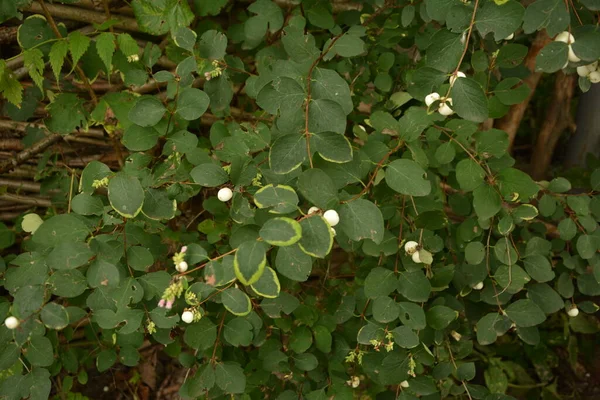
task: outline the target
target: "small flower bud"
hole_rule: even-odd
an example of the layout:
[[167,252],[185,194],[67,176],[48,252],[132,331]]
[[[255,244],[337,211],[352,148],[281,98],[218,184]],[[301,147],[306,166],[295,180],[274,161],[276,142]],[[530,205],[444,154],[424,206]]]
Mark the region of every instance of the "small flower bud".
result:
[[309,208],[308,213],[309,215],[312,214],[319,212],[321,210],[318,207],[314,206],[313,206]]
[[165,308],[167,309],[171,309],[174,303],[174,299],[170,299],[166,301]]
[[158,307],[160,308],[164,308],[166,304],[166,303],[165,299],[160,299],[160,301],[158,303]]

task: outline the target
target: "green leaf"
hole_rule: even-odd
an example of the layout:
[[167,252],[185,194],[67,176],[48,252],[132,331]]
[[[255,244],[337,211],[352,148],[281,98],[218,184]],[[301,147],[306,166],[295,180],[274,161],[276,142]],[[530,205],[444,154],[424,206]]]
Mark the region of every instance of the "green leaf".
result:
[[313,343],[313,338],[312,333],[308,327],[304,326],[299,326],[298,328],[293,330],[289,340],[289,348],[296,353],[303,353],[307,351],[311,347]]
[[[456,68],[461,57],[464,46],[461,41],[461,34],[452,33],[445,29],[440,29],[430,38],[430,45],[427,49],[427,65],[443,72],[451,72]],[[457,83],[462,80],[458,78]]]
[[156,189],[148,188],[145,193],[143,206],[142,209],[142,213],[147,217],[154,220],[168,220],[174,218],[177,208],[177,204],[176,200],[170,199],[169,196],[168,191],[164,189]]
[[316,206],[323,210],[329,209],[335,206],[338,201],[338,194],[332,179],[323,170],[316,168],[305,170],[298,178],[298,190],[303,197]]
[[436,330],[444,329],[453,321],[458,318],[459,313],[456,311],[448,307],[440,305],[436,305],[431,308],[426,312],[427,324],[432,328]]
[[451,92],[451,96],[453,100],[453,109],[462,118],[475,122],[484,122],[488,117],[488,104],[486,96],[482,88],[478,82],[470,78],[461,78],[456,80]]
[[77,270],[59,270],[50,276],[47,282],[51,289],[53,294],[57,296],[69,298],[76,297],[82,294],[87,288],[87,281],[81,272]]
[[399,326],[392,331],[394,342],[403,348],[408,349],[417,347],[420,343],[419,337],[417,335],[413,330],[406,326]]
[[306,141],[305,137],[303,135],[293,134],[281,136],[272,144],[269,155],[269,163],[272,171],[277,174],[286,174],[298,168],[305,160],[307,156]]
[[318,258],[324,258],[331,250],[333,243],[333,235],[331,231],[331,228],[325,219],[319,215],[312,214],[301,220],[300,221],[302,236],[298,243],[301,250],[311,256]]
[[132,268],[137,271],[146,271],[154,262],[154,258],[151,252],[147,248],[139,246],[132,246],[127,249],[127,259],[128,265]]
[[209,96],[201,90],[193,88],[184,88],[179,94],[177,98],[177,114],[186,120],[195,120],[204,114],[208,108],[210,101]]
[[148,127],[156,125],[162,118],[166,110],[163,104],[156,97],[150,96],[141,96],[130,110],[128,117],[134,123],[142,127]]
[[331,132],[343,135],[346,129],[346,114],[342,108],[341,105],[334,101],[326,99],[317,99],[315,100],[311,100],[309,107],[308,120],[308,129],[311,134],[328,133],[322,141],[329,139],[331,142]]
[[499,185],[500,191],[503,197],[512,201],[526,201],[534,196],[538,193],[539,189],[538,185],[533,181],[529,175],[519,170],[512,168],[506,168],[499,173],[497,177],[497,181]]
[[456,154],[456,151],[453,144],[450,142],[446,142],[441,145],[436,149],[435,156],[436,160],[441,164],[446,164],[452,162]]
[[138,178],[120,172],[110,179],[108,187],[108,198],[112,208],[125,218],[134,218],[142,209],[145,195]]
[[211,60],[218,60],[223,59],[226,53],[227,43],[227,37],[222,33],[215,30],[209,30],[204,32],[200,38],[198,50],[201,57]]
[[581,258],[586,259],[591,259],[596,253],[598,249],[598,245],[599,239],[591,235],[584,234],[584,235],[579,236],[576,243],[576,247],[577,251]]
[[357,56],[361,54],[365,51],[364,47],[365,45],[364,41],[357,36],[349,33],[345,33],[336,41],[331,50],[334,51],[339,55],[343,57],[352,57]]
[[90,249],[87,243],[79,242],[62,242],[57,244],[47,257],[46,262],[49,267],[53,269],[74,269],[87,263],[91,259],[94,254]]
[[61,93],[56,96],[53,102],[49,104],[47,108],[51,117],[46,120],[46,126],[50,131],[64,135],[72,133],[79,127],[87,127],[87,114],[83,106],[83,100],[79,98],[74,93]]
[[100,58],[104,63],[106,67],[107,73],[110,73],[112,69],[112,63],[113,55],[116,49],[115,39],[113,34],[108,32],[103,32],[96,37],[96,50]]
[[488,33],[493,32],[496,41],[500,41],[516,31],[521,25],[525,11],[524,7],[516,1],[510,0],[497,4],[491,1],[485,2],[476,15],[476,26],[482,36],[486,36]]
[[78,218],[73,215],[67,214],[63,214],[59,215],[56,215],[48,219],[38,228],[33,236],[33,241],[38,244],[46,247],[55,246],[64,242],[69,242],[82,241],[88,236],[90,232],[86,225]]
[[495,188],[487,184],[482,184],[473,191],[473,206],[478,217],[483,220],[491,218],[499,212],[502,206],[502,200]]
[[33,336],[30,341],[26,348],[25,356],[30,363],[34,366],[43,367],[47,367],[51,365],[54,361],[54,357],[53,348],[52,344],[49,339],[43,336]]
[[257,15],[249,18],[244,25],[244,31],[247,41],[251,42],[254,45],[260,43],[268,30],[272,33],[274,33],[282,28],[284,21],[282,11],[276,4],[269,0],[257,0],[247,8],[248,11]]
[[463,381],[467,381],[471,380],[475,378],[476,372],[475,363],[473,362],[468,362],[460,365],[457,369],[457,377],[458,379]]
[[397,319],[399,315],[399,308],[394,300],[387,296],[382,296],[376,298],[373,302],[372,306],[373,314],[373,318],[377,321],[383,323],[388,323],[393,321]]
[[577,36],[575,41],[572,45],[573,52],[580,58],[583,60],[592,62],[598,60],[600,57],[600,34],[597,30],[593,30]]
[[480,242],[470,242],[465,248],[465,259],[468,263],[472,265],[476,265],[480,264],[483,260],[485,256],[485,246]]
[[266,255],[265,246],[263,243],[256,241],[246,241],[239,246],[236,252],[234,260],[234,266],[236,277],[245,285],[252,285],[255,281],[256,283],[263,273],[266,265]]
[[311,148],[318,152],[322,158],[330,162],[339,163],[345,163],[351,161],[353,158],[353,153],[351,145],[349,141],[345,136],[332,132],[322,132],[320,133],[312,134],[310,138]]
[[406,195],[419,197],[428,195],[431,191],[431,184],[426,178],[426,173],[421,166],[412,160],[404,159],[400,159],[394,161],[389,164],[385,171],[386,172],[385,179],[388,186],[397,192]]
[[243,292],[239,288],[232,287],[221,293],[221,299],[225,308],[230,312],[235,315],[239,316],[243,316],[247,315],[251,312],[252,308],[251,302],[249,297]]
[[166,33],[170,30],[174,32],[180,27],[187,26],[192,22],[194,15],[190,9],[188,3],[177,0],[134,0],[131,4],[139,26],[142,31],[154,35],[161,35]]
[[547,314],[547,315],[555,313],[564,308],[564,301],[555,290],[545,283],[529,284],[527,290],[527,296]]
[[536,71],[539,71],[549,73],[553,73],[562,69],[566,64],[568,60],[568,44],[558,41],[553,41],[544,47],[536,57]]
[[553,37],[558,33],[565,30],[569,24],[570,19],[568,10],[562,1],[558,0],[538,0],[528,6],[525,12],[523,20],[523,28],[525,33],[529,34],[539,30],[546,28],[549,36]]
[[428,299],[431,292],[431,284],[422,271],[418,270],[412,271],[399,272],[398,287],[398,292],[411,301],[416,302],[426,302]]
[[69,51],[71,55],[74,65],[76,65],[88,48],[92,39],[78,31],[74,31],[69,33],[68,37]]
[[513,77],[505,79],[498,84],[495,89],[494,92],[498,98],[503,104],[507,105],[511,105],[520,103],[524,101],[529,95],[531,91],[528,85],[524,83],[521,79]]
[[321,68],[315,68],[312,75],[311,86],[311,97],[316,100],[321,99],[327,99],[338,103],[342,108],[345,114],[349,114],[354,108],[350,90],[348,83],[334,70]]
[[275,298],[279,296],[280,290],[281,288],[279,280],[275,271],[269,267],[266,267],[265,271],[258,280],[253,284],[251,286],[254,291],[261,296],[267,298]]
[[196,42],[197,36],[196,32],[186,27],[180,27],[174,32],[173,37],[174,42],[177,46],[189,51],[193,51]]
[[207,349],[212,348],[217,338],[217,326],[211,322],[207,317],[201,319],[201,320],[186,327],[183,339],[186,344],[192,348],[198,350],[203,351]]
[[96,366],[99,372],[103,372],[108,370],[114,365],[117,360],[117,356],[116,352],[112,349],[107,349],[101,351],[98,355],[96,361]]
[[480,345],[487,345],[492,344],[496,341],[498,334],[495,325],[503,318],[497,313],[488,313],[476,323],[477,340]]
[[387,296],[398,288],[398,281],[394,276],[394,272],[380,267],[375,267],[370,271],[365,280],[364,289],[365,296],[372,299],[382,296]]
[[467,158],[460,161],[456,166],[456,178],[460,185],[461,189],[467,191],[471,191],[475,189],[481,185],[484,181],[486,175],[484,170],[477,162],[470,158]]
[[293,219],[282,217],[271,219],[264,224],[259,233],[262,238],[269,244],[277,246],[289,246],[297,242],[302,237],[302,230],[300,224]]
[[238,363],[230,362],[226,362],[224,363],[218,363],[215,368],[215,381],[218,387],[226,393],[239,394],[244,393],[246,386],[246,378],[243,370]]
[[229,180],[229,176],[222,167],[213,163],[204,163],[206,164],[201,164],[195,167],[190,171],[190,175],[195,182],[203,186],[208,187],[216,187],[221,185],[225,183]]
[[384,226],[383,217],[380,209],[373,203],[367,200],[361,199],[356,200],[345,203],[339,208],[339,214],[340,218],[339,227],[352,241],[359,241],[365,239],[369,239],[378,244],[382,242],[384,235]]
[[94,160],[89,163],[85,167],[82,172],[79,190],[85,193],[92,194],[94,193],[95,189],[93,185],[95,180],[101,180],[106,177],[108,177],[112,173],[109,167],[98,161]]
[[278,249],[275,264],[278,272],[285,277],[294,281],[303,282],[307,280],[312,270],[313,261],[311,257],[300,249],[298,245],[294,245],[290,246],[282,247]]
[[541,255],[535,254],[529,256],[524,259],[524,265],[525,269],[530,276],[535,280],[539,282],[547,282],[552,280],[555,278],[555,274],[552,269],[550,262],[547,258]]
[[47,328],[56,330],[60,330],[64,328],[68,325],[69,321],[69,317],[67,312],[65,308],[57,303],[52,302],[45,305],[41,312],[41,317],[42,321]]
[[270,184],[263,187],[256,192],[254,196],[254,203],[260,208],[271,208],[269,212],[277,214],[285,214],[290,213],[296,210],[299,200],[296,193],[292,187],[285,185],[276,185]]
[[519,327],[530,327],[538,325],[545,321],[546,317],[543,311],[531,300],[527,299],[515,301],[505,308],[506,315]]
[[49,58],[51,67],[57,82],[59,81],[59,76],[69,49],[69,43],[63,40],[59,40],[53,44],[49,54]]
[[249,321],[241,317],[237,317],[229,321],[223,328],[223,335],[226,341],[232,345],[236,347],[243,346],[248,346],[251,344],[253,336],[252,330],[253,326]]

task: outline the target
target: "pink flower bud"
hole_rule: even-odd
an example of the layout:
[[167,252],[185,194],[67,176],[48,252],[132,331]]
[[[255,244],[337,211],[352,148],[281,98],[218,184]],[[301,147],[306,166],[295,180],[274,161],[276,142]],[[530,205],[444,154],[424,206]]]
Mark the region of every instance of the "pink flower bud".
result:
[[185,253],[187,250],[187,246],[183,246],[180,251],[181,253]]
[[173,299],[169,299],[166,303],[165,308],[170,309],[172,308],[174,301]]
[[165,301],[166,300],[162,299],[158,302],[158,307],[162,308],[165,307]]

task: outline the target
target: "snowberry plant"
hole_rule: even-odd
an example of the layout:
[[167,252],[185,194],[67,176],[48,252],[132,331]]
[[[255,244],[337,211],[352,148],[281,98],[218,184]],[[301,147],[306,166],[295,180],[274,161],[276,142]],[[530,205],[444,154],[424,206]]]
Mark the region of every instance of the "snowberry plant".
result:
[[[146,357],[139,349],[153,346],[185,374],[178,394],[183,398],[371,399],[459,399],[570,398],[583,386],[569,381],[586,378],[582,353],[593,351],[589,335],[599,332],[594,296],[600,295],[600,169],[581,171],[569,180],[563,172],[546,171],[547,181],[529,177],[526,164],[510,156],[515,133],[506,134],[494,121],[524,112],[537,82],[576,76],[582,92],[600,80],[599,1],[371,0],[348,2],[312,0],[160,0],[106,1],[96,10],[92,1],[1,1],[0,20],[16,30],[16,51],[2,43],[0,90],[4,101],[2,129],[24,132],[23,148],[0,163],[0,172],[32,170],[48,200],[26,202],[13,221],[1,225],[0,318],[0,399],[42,399],[84,391],[90,370],[135,369]],[[69,149],[77,144],[110,144],[104,154],[89,158]]]

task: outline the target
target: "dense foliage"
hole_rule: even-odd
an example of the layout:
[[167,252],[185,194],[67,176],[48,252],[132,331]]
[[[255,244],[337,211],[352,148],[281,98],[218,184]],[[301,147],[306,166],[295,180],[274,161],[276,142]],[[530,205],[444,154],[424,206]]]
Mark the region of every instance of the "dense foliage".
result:
[[[10,227],[2,225],[1,245],[6,249],[0,267],[0,364],[0,397],[8,399],[64,397],[87,383],[90,368],[103,372],[120,365],[136,367],[142,346],[157,344],[188,372],[179,392],[183,398],[337,398],[462,399],[560,398],[574,391],[555,369],[576,367],[583,335],[600,330],[592,297],[600,295],[600,169],[584,172],[571,181],[563,177],[537,182],[514,165],[507,133],[489,126],[531,95],[524,60],[538,31],[551,36],[535,60],[537,71],[579,73],[579,87],[586,91],[596,79],[600,45],[597,0],[520,2],[513,0],[363,0],[356,4],[313,0],[294,1],[132,0],[134,17],[123,17],[105,0],[103,11],[79,9],[80,15],[102,15],[104,22],[71,29],[62,20],[82,18],[59,11],[76,8],[78,0],[40,1],[1,1],[0,20],[22,19],[17,30],[21,52],[0,62],[0,86],[8,119],[41,123],[28,130],[26,149],[0,168],[5,172],[41,153],[37,179],[54,189],[51,208],[24,211]],[[80,169],[64,167],[49,145],[83,135],[94,126],[112,139],[121,168],[93,160]],[[19,56],[33,83],[25,86],[9,65]],[[93,85],[104,78],[111,88],[101,93]],[[557,347],[569,355],[560,361]]]

